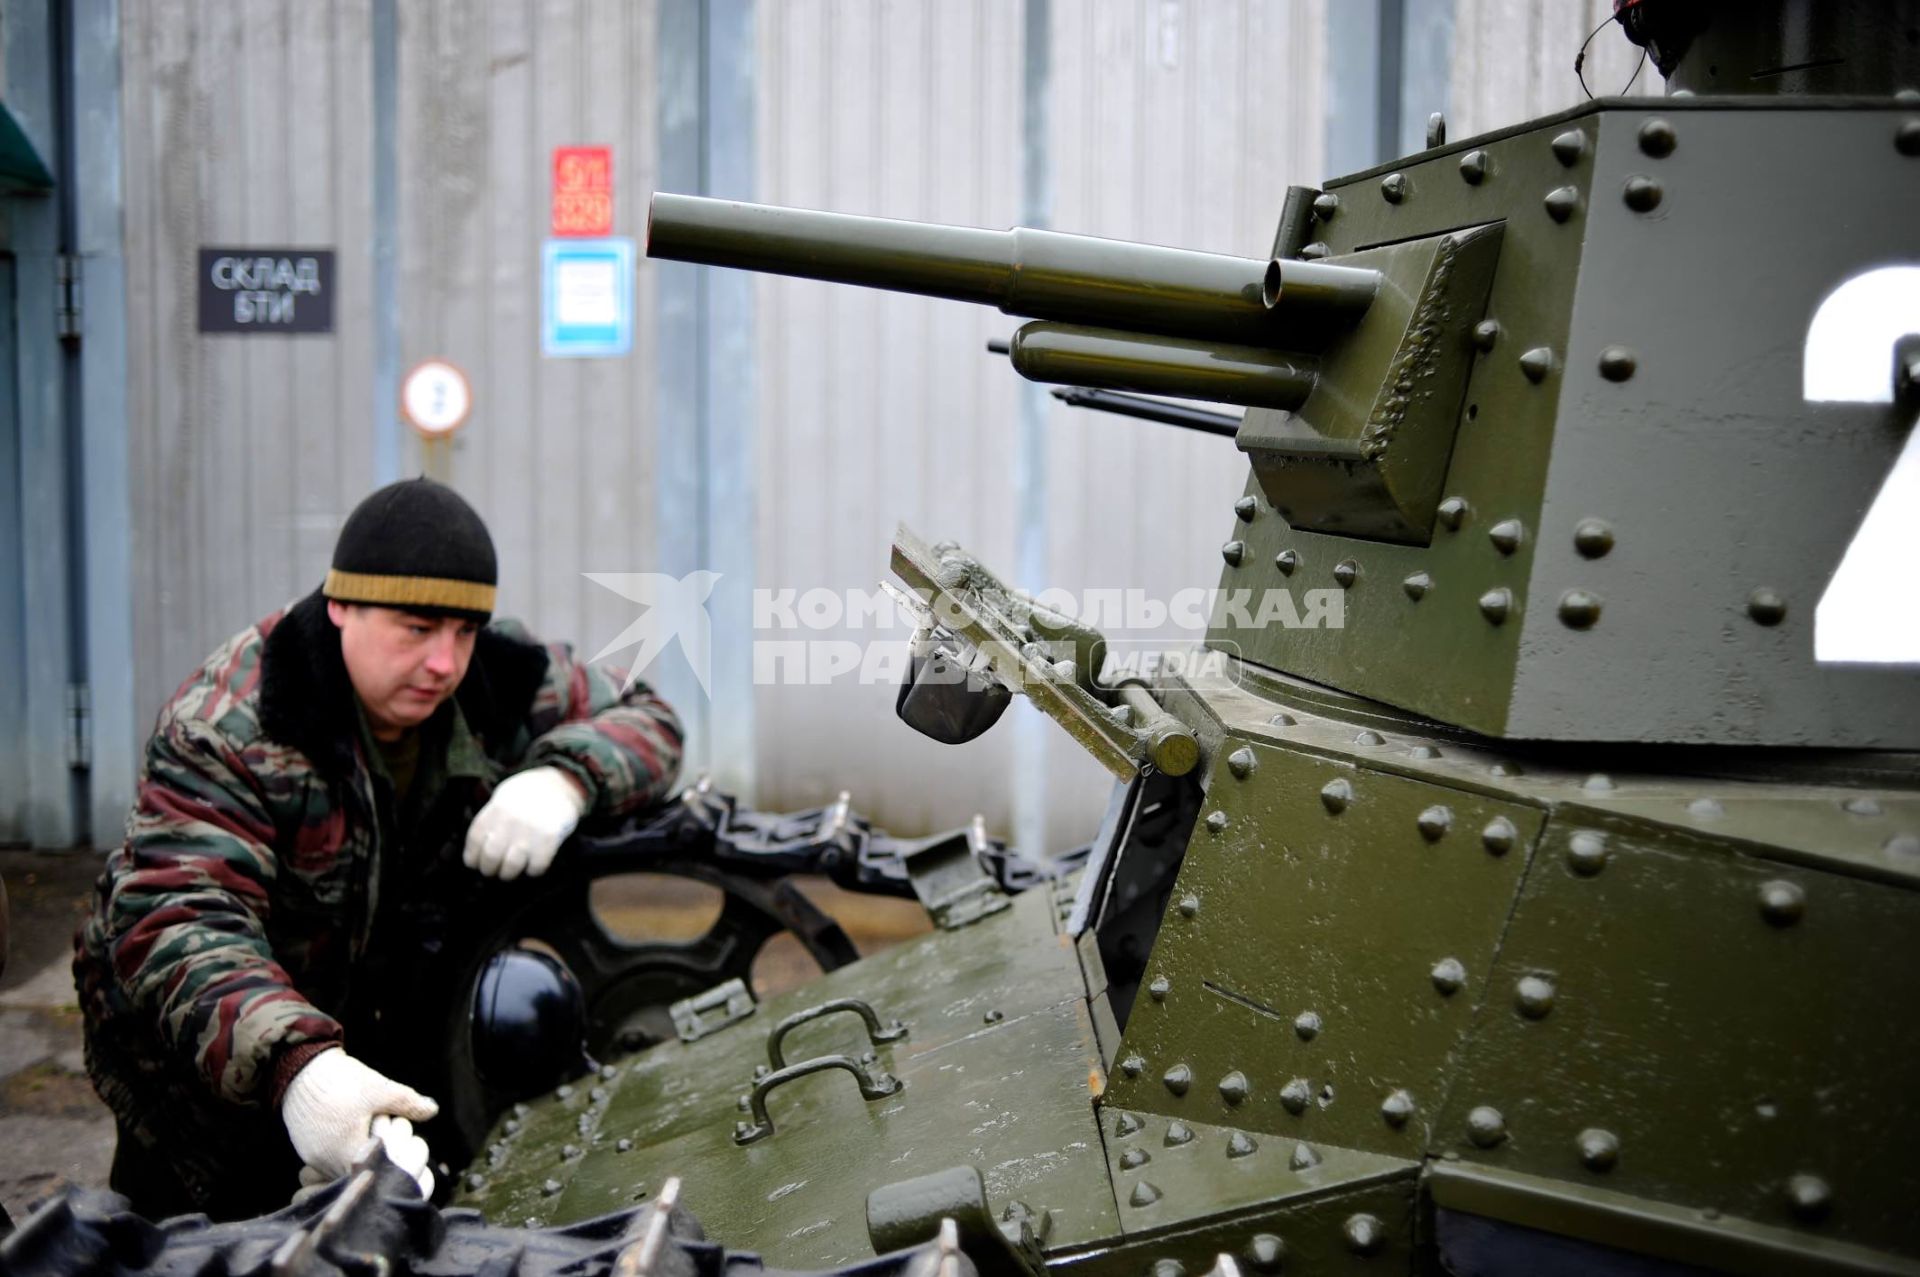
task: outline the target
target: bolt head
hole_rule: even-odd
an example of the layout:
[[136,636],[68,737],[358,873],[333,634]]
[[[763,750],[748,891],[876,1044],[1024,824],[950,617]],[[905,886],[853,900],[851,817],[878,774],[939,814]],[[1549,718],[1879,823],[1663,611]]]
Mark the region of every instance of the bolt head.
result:
[[1237,1105],[1245,1101],[1250,1093],[1250,1083],[1243,1072],[1236,1070],[1226,1075],[1218,1084],[1218,1091],[1224,1101],[1230,1105]]
[[1291,549],[1286,549],[1276,554],[1274,562],[1276,567],[1282,575],[1289,576],[1296,570],[1299,560],[1297,552]]
[[1902,155],[1910,157],[1920,157],[1920,120],[1907,120],[1898,127],[1895,137],[1896,150]]
[[1547,194],[1543,202],[1547,212],[1555,222],[1564,223],[1570,219],[1579,206],[1579,192],[1577,186],[1565,185],[1554,189]]
[[1401,204],[1408,193],[1407,178],[1403,174],[1396,172],[1382,179],[1380,187],[1383,198],[1390,204]]
[[1495,1147],[1506,1139],[1506,1130],[1504,1117],[1498,1109],[1484,1105],[1473,1108],[1468,1115],[1467,1122],[1469,1140],[1478,1147],[1488,1149]]
[[1637,134],[1641,152],[1652,158],[1663,158],[1672,153],[1677,143],[1676,135],[1673,127],[1669,121],[1657,117],[1645,120]]
[[1353,743],[1359,746],[1373,747],[1385,744],[1385,738],[1378,732],[1371,729],[1363,729],[1355,735]]
[[1577,163],[1586,148],[1586,138],[1579,129],[1571,129],[1556,135],[1551,142],[1551,148],[1556,158],[1564,166],[1570,167]]
[[1647,176],[1636,175],[1629,178],[1623,189],[1623,199],[1627,206],[1634,211],[1643,213],[1652,211],[1661,201],[1663,192],[1659,182]]
[[1120,1070],[1125,1077],[1132,1079],[1141,1076],[1145,1067],[1145,1060],[1135,1053],[1124,1058],[1120,1063]]
[[1463,987],[1468,975],[1463,964],[1456,959],[1449,957],[1441,960],[1432,967],[1430,975],[1434,987],[1443,996],[1449,997]]
[[1598,368],[1602,376],[1609,381],[1622,382],[1629,380],[1637,370],[1637,358],[1629,348],[1617,344],[1603,348],[1598,361]]
[[1313,1040],[1320,1032],[1323,1026],[1322,1018],[1316,1013],[1310,1010],[1301,1012],[1294,1020],[1294,1029],[1299,1039],[1304,1042]]
[[1596,831],[1588,830],[1578,830],[1570,837],[1567,858],[1567,863],[1574,873],[1587,877],[1595,876],[1603,870],[1610,855],[1605,837]]
[[1229,819],[1223,811],[1216,810],[1210,813],[1205,820],[1206,828],[1212,833],[1216,835],[1223,832],[1229,825]]
[[1563,624],[1572,629],[1583,630],[1591,628],[1599,618],[1601,610],[1601,600],[1590,591],[1575,588],[1564,593],[1559,603],[1558,614]]
[[1472,331],[1472,340],[1476,348],[1483,352],[1491,351],[1496,343],[1500,330],[1500,324],[1494,319],[1484,319],[1476,323]]
[[1149,1162],[1151,1157],[1145,1149],[1137,1148],[1131,1148],[1122,1153],[1119,1163],[1122,1169],[1127,1170],[1135,1169]]
[[1422,837],[1429,843],[1438,842],[1450,829],[1453,818],[1450,809],[1443,805],[1436,804],[1428,807],[1421,812],[1416,819],[1416,825]]
[[1469,509],[1468,504],[1464,499],[1456,496],[1447,498],[1437,506],[1437,515],[1442,525],[1450,531],[1457,531],[1463,525]]
[[1423,598],[1430,588],[1432,583],[1430,574],[1423,571],[1413,573],[1404,579],[1402,584],[1403,590],[1410,599],[1416,602]]
[[1355,560],[1349,558],[1339,562],[1333,570],[1333,576],[1337,584],[1344,589],[1351,588],[1359,576],[1359,566]]
[[1484,828],[1482,832],[1483,845],[1489,853],[1498,856],[1506,854],[1513,846],[1517,838],[1517,828],[1505,817],[1494,817]]
[[1605,521],[1595,518],[1579,521],[1574,530],[1574,544],[1578,553],[1587,559],[1598,559],[1608,554],[1614,545],[1614,534],[1611,528]]
[[1229,566],[1239,566],[1243,559],[1246,551],[1245,541],[1231,540],[1222,545],[1221,551],[1223,559]]
[[1190,894],[1182,896],[1177,907],[1182,916],[1189,918],[1196,916],[1200,906],[1197,896]]
[[1529,381],[1537,384],[1543,381],[1552,370],[1554,365],[1553,353],[1549,347],[1541,346],[1532,348],[1522,353],[1518,360],[1519,367]]
[[1163,975],[1154,978],[1148,986],[1150,996],[1154,1002],[1164,1002],[1170,990],[1170,980]]
[[1249,1156],[1257,1151],[1258,1145],[1246,1132],[1235,1131],[1229,1140],[1226,1153],[1228,1159],[1237,1159]]
[[[1129,1204],[1136,1208],[1146,1207],[1160,1200],[1162,1193],[1157,1187],[1144,1180],[1136,1183],[1129,1198]],[[1178,1277],[1178,1273],[1185,1271],[1174,1265],[1175,1272],[1171,1275],[1160,1273],[1161,1264],[1155,1264],[1156,1277]],[[1162,1265],[1173,1261],[1161,1261]]]
[[1115,1131],[1117,1135],[1123,1137],[1136,1133],[1142,1128],[1144,1124],[1141,1119],[1131,1113],[1121,1112],[1116,1119]]
[[1463,155],[1459,164],[1460,175],[1470,185],[1478,186],[1484,181],[1488,172],[1488,156],[1484,150],[1474,150]]
[[1556,990],[1552,981],[1542,976],[1530,975],[1521,978],[1516,984],[1516,1006],[1521,1015],[1536,1020],[1545,1018],[1551,1011],[1554,1005]]
[[1385,1122],[1394,1129],[1404,1128],[1415,1111],[1415,1103],[1410,1093],[1404,1089],[1396,1089],[1390,1093],[1382,1103],[1380,1111]]
[[1786,1183],[1785,1192],[1791,1212],[1803,1222],[1815,1222],[1825,1217],[1831,1208],[1833,1195],[1829,1184],[1817,1175],[1801,1173],[1791,1176]]
[[1194,1137],[1192,1129],[1185,1123],[1176,1119],[1170,1123],[1163,1141],[1165,1147],[1176,1147],[1184,1145],[1192,1141]]
[[1282,1089],[1280,1095],[1282,1105],[1288,1113],[1297,1116],[1303,1113],[1311,1102],[1312,1094],[1311,1085],[1306,1078],[1294,1077]]
[[1231,752],[1226,760],[1230,772],[1237,779],[1245,779],[1257,768],[1256,756],[1250,748],[1243,746]]
[[1341,202],[1337,194],[1330,192],[1325,192],[1316,197],[1312,206],[1315,216],[1322,222],[1330,221],[1337,213]]
[[1805,915],[1806,893],[1799,884],[1785,879],[1775,879],[1763,883],[1759,891],[1759,899],[1762,916],[1769,925],[1781,928],[1793,926]]
[[1192,1077],[1191,1069],[1182,1062],[1170,1068],[1163,1074],[1162,1083],[1170,1093],[1176,1096],[1184,1096],[1190,1088]]
[[1353,795],[1352,785],[1344,778],[1337,778],[1326,783],[1319,792],[1323,806],[1330,814],[1339,815],[1350,805]]
[[1778,625],[1785,618],[1787,607],[1785,599],[1778,591],[1769,587],[1759,587],[1750,594],[1747,605],[1748,614],[1758,624],[1769,627]]
[[1253,1236],[1242,1252],[1242,1258],[1248,1267],[1263,1273],[1274,1273],[1281,1270],[1286,1256],[1286,1248],[1282,1239],[1274,1234],[1264,1233]]
[[1257,503],[1255,498],[1251,496],[1244,496],[1235,502],[1234,511],[1237,518],[1244,522],[1251,522],[1255,517],[1257,510]]
[[1477,604],[1487,622],[1496,626],[1503,624],[1510,614],[1513,600],[1511,591],[1504,587],[1497,587],[1487,591],[1480,596]]
[[1617,1162],[1620,1144],[1619,1139],[1611,1132],[1598,1128],[1589,1128],[1580,1132],[1575,1141],[1581,1162],[1587,1169],[1599,1173],[1611,1170]]
[[1343,1236],[1348,1250],[1356,1255],[1369,1256],[1379,1253],[1385,1246],[1385,1226],[1378,1217],[1365,1213],[1356,1213],[1345,1220],[1342,1227]]

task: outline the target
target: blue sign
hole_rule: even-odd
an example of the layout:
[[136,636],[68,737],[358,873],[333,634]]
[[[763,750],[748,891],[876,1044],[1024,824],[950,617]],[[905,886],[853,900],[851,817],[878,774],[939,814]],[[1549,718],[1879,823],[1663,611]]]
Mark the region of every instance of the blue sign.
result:
[[627,355],[632,347],[635,246],[629,237],[596,240],[548,239],[543,244],[543,354],[556,357],[602,357]]

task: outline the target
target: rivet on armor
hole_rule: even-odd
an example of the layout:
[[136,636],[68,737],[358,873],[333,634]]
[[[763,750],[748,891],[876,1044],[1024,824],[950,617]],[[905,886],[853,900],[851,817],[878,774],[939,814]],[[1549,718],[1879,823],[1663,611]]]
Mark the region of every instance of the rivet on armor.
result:
[[1227,764],[1230,772],[1237,779],[1244,779],[1256,769],[1256,757],[1250,748],[1243,746],[1229,753]]
[[615,1142],[615,1153],[625,1153],[631,1151],[635,1144],[632,1139],[623,1137]]
[[1319,260],[1331,255],[1332,250],[1329,245],[1321,241],[1314,241],[1305,245],[1299,252],[1300,259],[1312,261]]
[[562,1184],[556,1179],[548,1178],[541,1184],[541,1192],[543,1196],[553,1196],[562,1191]]
[[1144,1124],[1142,1119],[1131,1113],[1122,1112],[1117,1118],[1115,1127],[1116,1135],[1123,1137],[1129,1136],[1141,1130]]
[[1778,927],[1789,927],[1800,921],[1805,911],[1806,892],[1798,884],[1784,879],[1775,879],[1763,883],[1758,894],[1762,915],[1769,924]]
[[1907,120],[1900,125],[1896,132],[1895,141],[1896,149],[1900,154],[1911,157],[1920,156],[1920,120]]
[[1544,380],[1553,367],[1554,361],[1552,351],[1547,347],[1541,346],[1529,349],[1520,356],[1518,362],[1523,374],[1531,381],[1537,384]]
[[1234,1070],[1224,1077],[1218,1085],[1218,1091],[1224,1101],[1230,1105],[1237,1105],[1245,1101],[1250,1093],[1250,1084],[1242,1071]]
[[1468,1115],[1467,1121],[1468,1135],[1472,1143],[1481,1148],[1492,1148],[1503,1142],[1506,1137],[1505,1119],[1498,1109],[1484,1105],[1473,1108]]
[[1724,816],[1725,810],[1721,803],[1712,798],[1702,797],[1690,802],[1687,809],[1690,815],[1699,820],[1713,820]]
[[1352,587],[1359,574],[1359,567],[1356,560],[1349,558],[1340,561],[1335,567],[1332,574],[1337,584],[1344,589]]
[[1464,965],[1456,959],[1449,957],[1441,960],[1432,967],[1430,975],[1433,986],[1443,996],[1450,996],[1463,987],[1467,974]]
[[1545,196],[1543,203],[1550,216],[1557,222],[1564,223],[1568,221],[1579,206],[1579,189],[1571,185],[1565,185],[1554,189]]
[[582,1151],[579,1147],[571,1144],[562,1145],[560,1152],[560,1159],[563,1161],[571,1160],[580,1156]]
[[1428,807],[1419,813],[1416,819],[1416,825],[1423,838],[1430,843],[1439,841],[1450,829],[1453,817],[1450,809],[1443,805],[1436,804]]
[[1593,830],[1579,830],[1571,835],[1566,861],[1575,874],[1588,877],[1596,875],[1604,868],[1609,857],[1608,847],[1603,835]]
[[1472,330],[1473,344],[1482,352],[1492,351],[1500,332],[1500,324],[1494,319],[1483,319],[1477,323]]
[[1163,975],[1154,978],[1148,986],[1148,990],[1152,999],[1156,1002],[1164,1002],[1170,990],[1170,980]]
[[1858,816],[1875,817],[1880,816],[1884,810],[1877,801],[1868,797],[1858,796],[1846,800],[1842,804],[1842,809],[1849,814]]
[[1001,1022],[1004,1018],[1004,1012],[996,1008],[990,1009],[983,1014],[983,1023],[992,1024]]
[[1282,1088],[1280,1095],[1282,1105],[1289,1113],[1297,1116],[1305,1112],[1312,1098],[1311,1085],[1306,1078],[1295,1077]]
[[1415,1103],[1410,1093],[1404,1089],[1396,1089],[1389,1094],[1382,1103],[1380,1110],[1382,1117],[1391,1128],[1398,1129],[1405,1127],[1415,1110]]
[[466,1186],[469,1191],[480,1191],[486,1187],[487,1181],[483,1174],[475,1172],[466,1176]]
[[617,1077],[618,1069],[615,1065],[604,1065],[600,1070],[600,1076],[603,1081],[610,1081]]
[[1382,179],[1380,187],[1383,198],[1389,203],[1397,205],[1403,201],[1407,193],[1407,182],[1404,174],[1395,172]]
[[1257,509],[1257,503],[1255,498],[1251,496],[1244,496],[1234,503],[1234,512],[1239,519],[1244,522],[1250,522],[1254,519]]
[[1581,1162],[1587,1169],[1597,1172],[1607,1172],[1617,1163],[1620,1143],[1616,1135],[1606,1130],[1598,1128],[1588,1128],[1580,1132],[1576,1138],[1576,1145]]
[[1295,550],[1288,549],[1280,552],[1275,556],[1275,567],[1284,575],[1288,576],[1292,575],[1298,565],[1299,558]]
[[1643,213],[1651,211],[1660,204],[1663,192],[1660,184],[1652,178],[1642,175],[1636,175],[1628,179],[1623,190],[1623,199],[1627,206],[1634,211]]
[[1497,522],[1488,529],[1488,539],[1502,555],[1510,555],[1515,552],[1524,539],[1524,527],[1518,519],[1505,519]]
[[1339,209],[1340,201],[1337,194],[1330,192],[1325,192],[1316,197],[1312,206],[1314,214],[1323,222],[1331,221]]
[[1437,515],[1441,524],[1450,531],[1457,531],[1463,524],[1469,509],[1467,501],[1457,496],[1445,498],[1437,507]]
[[516,1118],[523,1118],[527,1116],[531,1110],[529,1105],[523,1102],[513,1104],[511,1111]]
[[1537,1020],[1545,1018],[1551,1011],[1554,1005],[1556,990],[1552,981],[1542,976],[1531,975],[1520,978],[1516,986],[1516,1006],[1520,1013],[1527,1018]]
[[1176,1096],[1184,1096],[1190,1087],[1192,1075],[1188,1066],[1184,1064],[1177,1064],[1166,1071],[1162,1079],[1164,1085],[1169,1092]]
[[1601,611],[1601,600],[1590,591],[1576,588],[1563,593],[1558,609],[1558,615],[1563,624],[1572,629],[1583,630],[1591,628],[1598,621]]
[[1819,1176],[1802,1173],[1789,1178],[1785,1187],[1789,1205],[1794,1215],[1804,1222],[1813,1222],[1825,1217],[1832,1205],[1832,1190],[1826,1181]]
[[1372,1214],[1357,1213],[1345,1219],[1342,1229],[1347,1248],[1356,1255],[1370,1256],[1378,1253],[1385,1246],[1385,1227],[1381,1220]]
[[1297,1171],[1309,1169],[1320,1164],[1322,1159],[1318,1153],[1307,1143],[1301,1142],[1294,1145],[1289,1161],[1290,1169]]
[[1229,1139],[1226,1154],[1229,1159],[1237,1159],[1249,1156],[1256,1152],[1258,1147],[1256,1142],[1244,1132],[1236,1131]]
[[1239,566],[1244,557],[1246,546],[1244,541],[1236,540],[1230,540],[1221,546],[1221,553],[1224,560],[1229,566]]
[[1506,854],[1513,846],[1517,837],[1517,829],[1508,818],[1501,816],[1491,819],[1483,829],[1481,837],[1483,845],[1489,853],[1497,856]]
[[1229,819],[1224,811],[1215,810],[1208,815],[1205,820],[1206,828],[1212,833],[1217,835],[1223,832],[1229,825]]
[[1279,1272],[1285,1262],[1286,1250],[1283,1240],[1275,1234],[1264,1233],[1253,1236],[1242,1253],[1242,1257],[1248,1267],[1263,1273]]
[[1145,1060],[1135,1053],[1124,1058],[1120,1063],[1120,1069],[1123,1075],[1128,1078],[1138,1078],[1145,1069]]
[[1614,535],[1609,525],[1601,519],[1583,519],[1574,529],[1574,544],[1577,552],[1587,559],[1603,558],[1614,546]]
[[1361,746],[1378,746],[1385,743],[1385,738],[1378,732],[1371,729],[1363,729],[1354,736],[1353,744]]
[[1123,1170],[1132,1170],[1146,1164],[1150,1161],[1150,1156],[1146,1150],[1139,1148],[1131,1148],[1122,1153],[1119,1164]]
[[574,1092],[574,1087],[570,1084],[565,1084],[557,1088],[555,1092],[556,1097],[562,1100],[570,1099]]
[[1511,611],[1512,603],[1512,592],[1502,586],[1487,591],[1480,596],[1478,604],[1480,610],[1487,621],[1497,626],[1503,624]]
[[1170,1123],[1163,1142],[1166,1147],[1176,1147],[1184,1145],[1192,1141],[1194,1137],[1192,1129],[1185,1123],[1176,1119]]
[[1344,811],[1352,800],[1353,791],[1350,782],[1343,778],[1337,778],[1324,785],[1320,791],[1320,797],[1323,805],[1329,813],[1337,815]]
[[1310,1010],[1299,1013],[1294,1019],[1294,1029],[1299,1039],[1304,1042],[1313,1040],[1323,1028],[1323,1021],[1317,1013]]
[[1488,171],[1488,156],[1484,150],[1474,150],[1463,155],[1458,166],[1462,177],[1469,185],[1479,185],[1484,181]]
[[1178,1261],[1171,1258],[1163,1258],[1156,1261],[1148,1271],[1148,1277],[1185,1277],[1187,1269]]
[[1427,760],[1442,758],[1442,751],[1436,747],[1425,744],[1412,746],[1408,752],[1409,757],[1416,759]]
[[1633,352],[1625,346],[1613,345],[1604,348],[1599,356],[1598,368],[1602,376],[1609,381],[1624,382],[1632,377],[1637,367],[1637,359]]
[[1297,721],[1294,717],[1284,712],[1273,714],[1267,721],[1270,725],[1284,727],[1296,726]]
[[1652,158],[1663,158],[1672,153],[1676,145],[1676,134],[1670,122],[1662,118],[1655,117],[1645,121],[1639,129],[1638,136],[1639,145],[1642,152]]
[[1889,855],[1900,857],[1920,856],[1920,834],[1900,833],[1893,836],[1884,844],[1883,849]]
[[1556,135],[1551,142],[1551,150],[1562,165],[1570,167],[1575,164],[1584,152],[1586,147],[1586,138],[1579,129],[1571,129]]
[[1403,589],[1407,596],[1416,602],[1423,598],[1431,587],[1431,576],[1427,573],[1423,571],[1413,573],[1404,579],[1402,583]]
[[1756,622],[1764,626],[1775,626],[1784,619],[1786,612],[1786,601],[1778,591],[1768,587],[1759,587],[1750,594],[1747,605],[1748,614]]
[[1610,792],[1615,788],[1614,783],[1608,774],[1596,772],[1589,775],[1582,783],[1583,790],[1594,793]]
[[[1160,1200],[1162,1195],[1159,1189],[1149,1182],[1142,1180],[1135,1184],[1129,1199],[1129,1205],[1138,1208],[1148,1206]],[[1159,1271],[1160,1265],[1155,1266],[1156,1277],[1161,1277]]]
[[1199,899],[1190,893],[1182,897],[1177,906],[1181,914],[1186,917],[1191,918],[1197,914],[1199,907]]
[[505,1134],[510,1135],[516,1134],[521,1128],[521,1123],[519,1119],[515,1118],[509,1118],[504,1125],[504,1130]]

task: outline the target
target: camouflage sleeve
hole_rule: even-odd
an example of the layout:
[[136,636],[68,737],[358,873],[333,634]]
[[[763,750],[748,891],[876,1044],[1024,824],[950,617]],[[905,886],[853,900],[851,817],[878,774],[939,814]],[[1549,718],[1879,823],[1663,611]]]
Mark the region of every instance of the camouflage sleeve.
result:
[[270,844],[275,833],[247,757],[209,723],[174,719],[151,739],[125,846],[112,860],[106,905],[107,945],[115,977],[132,1005],[151,1018],[161,1049],[198,1072],[213,1093],[233,1103],[258,1104],[271,1100],[277,1056],[302,1045],[341,1041],[341,1025],[305,1001],[270,951],[265,930],[278,863]]
[[550,644],[546,677],[532,704],[530,728],[535,737],[525,757],[526,766],[547,765],[564,769],[582,784],[590,798],[589,817],[619,817],[666,798],[680,770],[682,730],[674,711],[642,681],[628,681],[623,671],[605,666],[595,668],[576,660],[567,644]]

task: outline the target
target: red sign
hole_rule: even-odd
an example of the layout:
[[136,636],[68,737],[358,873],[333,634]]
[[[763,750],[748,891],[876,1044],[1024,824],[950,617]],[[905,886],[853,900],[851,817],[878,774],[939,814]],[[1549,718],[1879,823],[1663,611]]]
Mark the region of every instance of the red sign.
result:
[[613,199],[611,173],[611,147],[556,147],[553,153],[551,233],[557,237],[603,237],[611,234],[613,227]]

